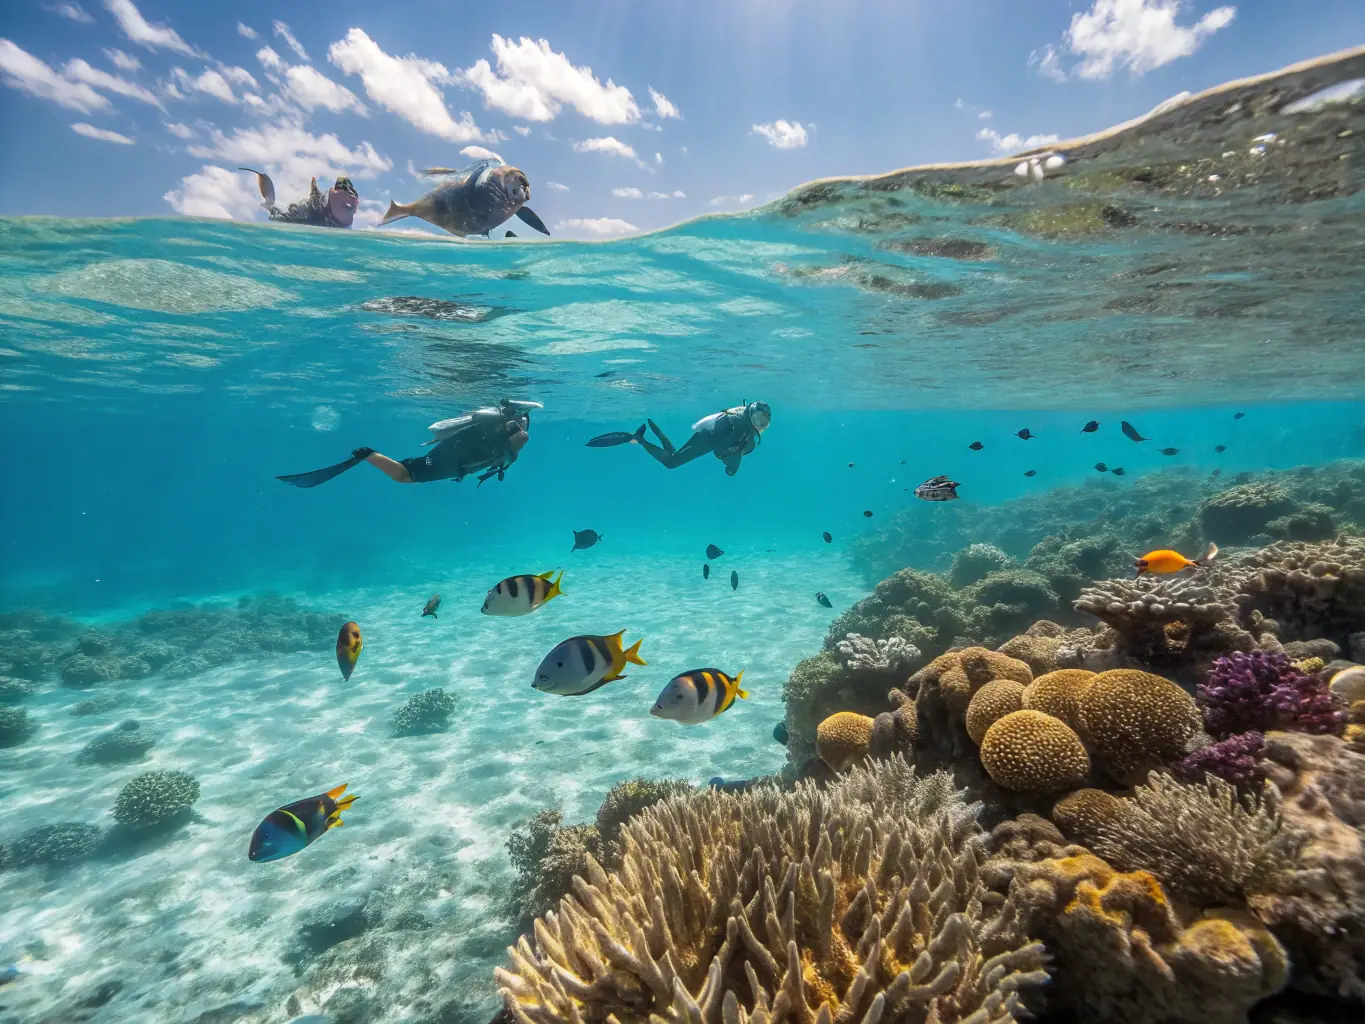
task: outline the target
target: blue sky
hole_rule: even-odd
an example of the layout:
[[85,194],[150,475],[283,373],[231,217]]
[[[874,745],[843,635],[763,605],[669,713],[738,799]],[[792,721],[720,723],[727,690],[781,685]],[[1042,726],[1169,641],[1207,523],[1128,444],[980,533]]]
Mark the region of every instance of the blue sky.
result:
[[1218,4],[1172,0],[958,0],[654,0],[495,0],[290,3],[246,0],[193,4],[146,0],[6,0],[0,23],[0,214],[262,216],[252,179],[234,168],[257,165],[273,173],[282,203],[301,196],[311,175],[351,174],[365,201],[356,226],[374,224],[390,196],[406,202],[426,191],[410,167],[465,165],[474,145],[525,169],[533,185],[532,207],[563,237],[603,237],[662,226],[701,213],[757,205],[810,178],[999,155],[1032,143],[1084,134],[1143,113],[1172,96],[1365,42],[1365,3],[1355,0]]

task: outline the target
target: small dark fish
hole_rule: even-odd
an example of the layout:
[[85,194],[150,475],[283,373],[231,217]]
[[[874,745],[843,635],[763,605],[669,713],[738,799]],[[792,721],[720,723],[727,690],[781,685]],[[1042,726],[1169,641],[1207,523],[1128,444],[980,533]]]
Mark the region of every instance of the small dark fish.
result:
[[960,486],[958,482],[952,481],[946,476],[941,475],[932,478],[915,488],[914,493],[916,497],[926,501],[946,501],[958,499],[956,488]]
[[709,559],[714,560],[725,554],[723,550],[713,544],[708,544],[706,548],[706,555]]
[[832,543],[832,536],[830,532],[826,531],[822,533],[823,540],[827,543]]
[[1117,467],[1109,471],[1116,476],[1122,476],[1126,475],[1126,471],[1121,467]]
[[[596,378],[601,379],[613,377],[617,371],[613,370],[607,370],[594,375]],[[617,432],[621,434],[625,432]]]
[[855,464],[853,462],[849,462],[851,463],[848,463],[848,468],[854,468]]
[[1226,451],[1226,445],[1217,445],[1214,449],[1215,453],[1219,453],[1220,454]]
[[709,564],[703,564],[703,579],[709,579],[710,573],[710,568]]
[[873,517],[873,512],[870,510],[864,510],[863,516],[869,518]]
[[789,739],[789,733],[784,721],[779,721],[774,727],[772,733],[773,739],[780,744],[785,746]]
[[1216,469],[1211,472],[1210,477],[1214,479],[1218,478],[1221,474],[1221,469]]
[[422,612],[422,617],[430,616],[437,619],[437,612],[441,603],[441,596],[435,593],[426,603]]
[[903,459],[899,461],[901,465],[905,465],[906,463],[904,459]]
[[1106,464],[1101,462],[1095,464],[1094,469],[1098,472],[1104,473],[1108,471],[1108,468]]
[[739,583],[739,577],[737,571],[732,571],[730,578],[730,582],[733,590],[737,590]]
[[361,633],[357,623],[348,620],[340,629],[336,643],[336,654],[338,665],[345,680],[349,680],[360,655],[363,645]]
[[1029,470],[1024,473],[1024,477],[1032,477],[1036,476],[1036,470]]
[[1091,420],[1085,424],[1081,432],[1094,432],[1098,430],[1100,425],[1099,421]]
[[1023,440],[1027,440],[1037,436],[1037,435],[1031,433],[1028,427],[1016,432],[1016,436]]
[[1150,439],[1142,437],[1136,428],[1126,421],[1121,421],[1121,429],[1125,436],[1136,442],[1141,442]]
[[574,544],[570,552],[590,548],[599,542],[603,538],[596,531],[589,529],[581,531],[573,531],[574,535]]
[[1239,420],[1246,415],[1244,412],[1238,412],[1234,414],[1234,420]]
[[1173,456],[1179,453],[1179,449],[1172,447],[1168,447],[1159,450],[1159,453],[1168,456]]
[[984,448],[984,444],[979,441],[975,441],[968,446],[970,450],[979,451]]
[[826,608],[832,608],[832,604],[826,595],[822,592],[817,592],[816,597],[817,603]]

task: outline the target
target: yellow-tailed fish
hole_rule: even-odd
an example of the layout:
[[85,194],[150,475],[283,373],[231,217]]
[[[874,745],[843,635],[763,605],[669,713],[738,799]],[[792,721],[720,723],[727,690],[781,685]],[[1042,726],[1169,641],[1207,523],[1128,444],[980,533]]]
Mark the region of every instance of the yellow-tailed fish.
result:
[[341,796],[348,787],[344,784],[325,793],[288,804],[271,812],[256,828],[251,838],[248,854],[249,860],[261,862],[280,859],[299,852],[331,829],[343,825],[340,814],[357,799],[357,795]]
[[363,648],[363,642],[358,624],[353,621],[348,621],[340,629],[336,644],[336,651],[337,661],[344,679],[349,680]]
[[625,630],[609,636],[585,635],[573,637],[558,644],[542,661],[536,671],[532,684],[536,690],[561,695],[581,695],[593,691],[608,682],[625,677],[622,672],[627,663],[646,665],[638,654],[641,640],[626,650],[621,644]]
[[733,678],[719,669],[705,668],[687,671],[676,676],[663,688],[650,712],[652,716],[685,724],[700,724],[716,717],[726,711],[737,698],[747,699],[749,694],[740,687],[743,674],[742,670]]
[[1137,576],[1146,573],[1161,575],[1177,573],[1187,568],[1200,568],[1209,565],[1218,554],[1217,544],[1210,543],[1201,559],[1191,560],[1175,551],[1166,549],[1156,550],[1136,559]]
[[507,617],[523,616],[531,613],[562,593],[560,588],[563,572],[551,581],[553,571],[537,575],[523,574],[509,577],[501,581],[487,593],[482,609],[483,614]]

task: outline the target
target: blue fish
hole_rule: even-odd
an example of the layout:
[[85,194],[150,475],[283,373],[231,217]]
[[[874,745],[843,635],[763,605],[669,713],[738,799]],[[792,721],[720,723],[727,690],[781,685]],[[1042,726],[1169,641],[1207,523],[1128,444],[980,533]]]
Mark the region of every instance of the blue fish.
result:
[[273,861],[296,854],[315,841],[332,828],[342,826],[341,813],[358,798],[355,794],[341,798],[347,786],[344,784],[325,793],[288,804],[271,812],[256,828],[251,838],[248,855],[252,862]]

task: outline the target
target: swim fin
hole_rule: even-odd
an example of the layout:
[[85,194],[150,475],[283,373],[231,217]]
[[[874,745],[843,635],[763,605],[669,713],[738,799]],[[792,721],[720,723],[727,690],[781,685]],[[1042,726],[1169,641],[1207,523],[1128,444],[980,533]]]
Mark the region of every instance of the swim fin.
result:
[[586,446],[593,447],[611,447],[640,441],[643,437],[645,429],[643,424],[633,433],[622,431],[611,432],[597,436],[586,442]]
[[295,487],[304,488],[311,488],[326,482],[341,474],[357,465],[365,459],[367,455],[358,455],[332,466],[300,474],[276,476],[276,479]]

